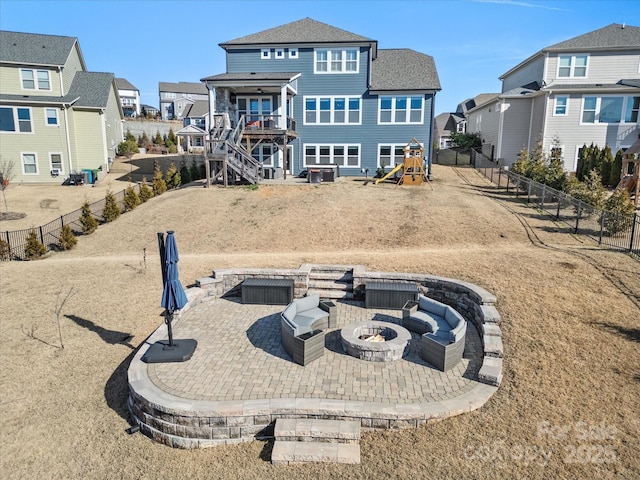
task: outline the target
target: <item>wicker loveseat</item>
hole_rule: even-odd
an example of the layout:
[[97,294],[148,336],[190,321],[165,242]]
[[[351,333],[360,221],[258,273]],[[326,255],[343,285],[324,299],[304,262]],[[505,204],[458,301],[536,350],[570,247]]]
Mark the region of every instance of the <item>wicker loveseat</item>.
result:
[[419,295],[418,302],[408,301],[403,308],[403,327],[422,336],[422,344],[421,355],[423,359],[443,371],[453,368],[462,358],[464,350],[467,324],[466,320],[453,308],[423,295]]
[[293,359],[297,363],[303,366],[320,357],[324,354],[324,334],[322,330],[328,328],[330,324],[328,304],[320,301],[319,295],[311,295],[291,302],[281,314],[281,334],[282,344],[285,350]]

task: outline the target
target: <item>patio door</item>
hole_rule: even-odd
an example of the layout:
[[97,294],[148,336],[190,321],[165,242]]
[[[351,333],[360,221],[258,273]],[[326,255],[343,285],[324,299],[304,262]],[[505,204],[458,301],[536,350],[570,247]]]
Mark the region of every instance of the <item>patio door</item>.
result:
[[272,114],[272,101],[271,97],[265,96],[259,97],[237,97],[237,122],[242,115],[245,115],[245,120],[246,124],[250,124],[254,122],[263,121],[264,117]]

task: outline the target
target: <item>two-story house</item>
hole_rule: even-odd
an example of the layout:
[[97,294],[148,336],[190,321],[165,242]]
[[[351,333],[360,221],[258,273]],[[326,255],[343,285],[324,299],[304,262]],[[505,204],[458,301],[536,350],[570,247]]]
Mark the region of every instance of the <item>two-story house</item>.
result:
[[120,100],[124,115],[127,117],[136,117],[141,114],[140,91],[127,80],[123,78],[115,78]]
[[182,120],[184,111],[196,101],[201,100],[208,101],[208,96],[207,88],[202,83],[184,82],[173,83],[169,82],[159,82],[160,111],[162,120]]
[[[307,18],[225,42],[219,45],[226,51],[227,72],[201,79],[210,91],[210,113],[228,115],[231,128],[243,121],[244,146],[266,170],[295,173],[321,165],[339,166],[340,175],[361,175],[363,171],[375,172],[378,167],[393,166],[403,161],[403,149],[415,136],[426,148],[426,161],[430,162],[433,133],[434,99],[441,88],[433,57],[408,49],[379,49],[377,41]],[[286,133],[278,138],[277,131]]]
[[0,31],[0,154],[3,160],[13,161],[16,167],[14,182],[33,183],[60,183],[73,173],[81,174],[83,170],[91,170],[99,176],[106,174],[116,154],[117,145],[123,138],[123,113],[119,103],[115,78],[112,73],[87,72],[77,37],[71,37]]
[[631,146],[637,138],[640,131],[638,114],[640,109],[640,28],[622,24],[613,24],[542,49],[499,77],[502,82],[502,93],[495,98],[491,98],[469,110],[467,128],[469,132],[479,132],[484,142],[493,145],[495,158],[505,165],[513,164],[521,148],[532,149],[541,137],[545,151],[550,152],[550,148],[560,148],[566,170],[575,171],[580,148],[584,145],[610,146],[613,151]]

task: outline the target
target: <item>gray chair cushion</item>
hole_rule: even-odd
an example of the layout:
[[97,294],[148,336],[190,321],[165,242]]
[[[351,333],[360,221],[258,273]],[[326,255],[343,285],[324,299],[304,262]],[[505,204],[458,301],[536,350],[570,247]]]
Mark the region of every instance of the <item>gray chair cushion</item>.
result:
[[282,314],[285,318],[291,322],[293,321],[296,315],[297,311],[297,307],[295,302],[292,302],[292,303],[288,305],[284,311],[283,310]]
[[419,309],[432,313],[439,316],[444,317],[446,312],[447,306],[437,301],[422,295],[419,295]]
[[466,334],[467,322],[463,319],[455,328],[450,331],[450,341],[453,343],[463,340]]
[[425,336],[429,339],[437,342],[441,344],[446,346],[450,343],[449,339],[450,335],[449,331],[439,331],[435,333],[428,333],[423,336]]
[[319,303],[320,298],[318,294],[312,295],[298,299],[293,302],[297,304],[297,312],[301,312],[317,307]]
[[447,307],[447,310],[445,316],[444,316],[447,321],[452,329],[458,327],[459,323],[464,321],[463,317],[456,311],[451,307]]
[[437,331],[438,327],[438,323],[437,316],[433,314],[429,314],[428,312],[422,310],[418,310],[411,315],[411,320],[412,318],[414,324],[424,324],[426,328],[425,327],[423,333],[428,332],[432,332]]

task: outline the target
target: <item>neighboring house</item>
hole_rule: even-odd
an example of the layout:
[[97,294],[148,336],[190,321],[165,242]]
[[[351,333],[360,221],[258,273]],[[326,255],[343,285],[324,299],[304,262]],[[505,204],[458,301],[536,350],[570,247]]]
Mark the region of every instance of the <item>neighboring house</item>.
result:
[[114,74],[87,72],[77,37],[71,37],[0,31],[0,154],[3,160],[15,160],[17,173],[14,182],[34,183],[38,182],[59,183],[73,173],[81,174],[83,170],[100,171],[97,177],[106,174],[116,154],[117,144],[123,140],[123,113],[119,102]]
[[179,82],[180,83],[159,82],[159,91],[161,118],[164,120],[181,120],[185,109],[196,101],[201,100],[208,100],[208,95],[207,88],[201,83]]
[[265,169],[265,174],[282,172],[295,173],[321,165],[339,166],[341,175],[360,175],[366,170],[373,174],[380,166],[393,166],[403,161],[403,149],[415,136],[425,147],[426,160],[430,162],[433,137],[433,108],[435,95],[441,88],[434,61],[431,56],[408,49],[379,49],[377,41],[310,19],[304,19],[219,44],[226,52],[227,72],[202,79],[210,90],[211,113],[228,115],[231,128],[244,118],[245,127],[242,145]]
[[197,100],[183,111],[183,128],[176,132],[176,134],[180,140],[179,150],[191,153],[204,151],[206,134],[209,121],[209,105],[208,101]]
[[534,148],[538,139],[542,138],[544,151],[550,152],[552,148],[560,149],[566,170],[575,170],[580,149],[585,145],[610,146],[613,152],[629,147],[639,136],[638,114],[640,110],[640,27],[612,24],[603,28],[542,49],[501,76],[503,93],[468,110],[468,132],[481,132],[482,140],[495,146],[495,156],[501,164],[510,165],[516,160],[519,150]]
[[116,78],[116,83],[120,100],[124,115],[127,117],[136,117],[141,114],[140,91],[127,80],[123,78]]
[[441,113],[435,117],[434,124],[435,122],[435,138],[439,149],[447,149],[452,147],[450,136],[452,132],[459,133],[466,133],[466,118],[462,115],[458,113]]
[[155,118],[159,113],[159,109],[151,105],[143,104],[141,106],[141,115],[145,117],[150,116],[148,117]]

